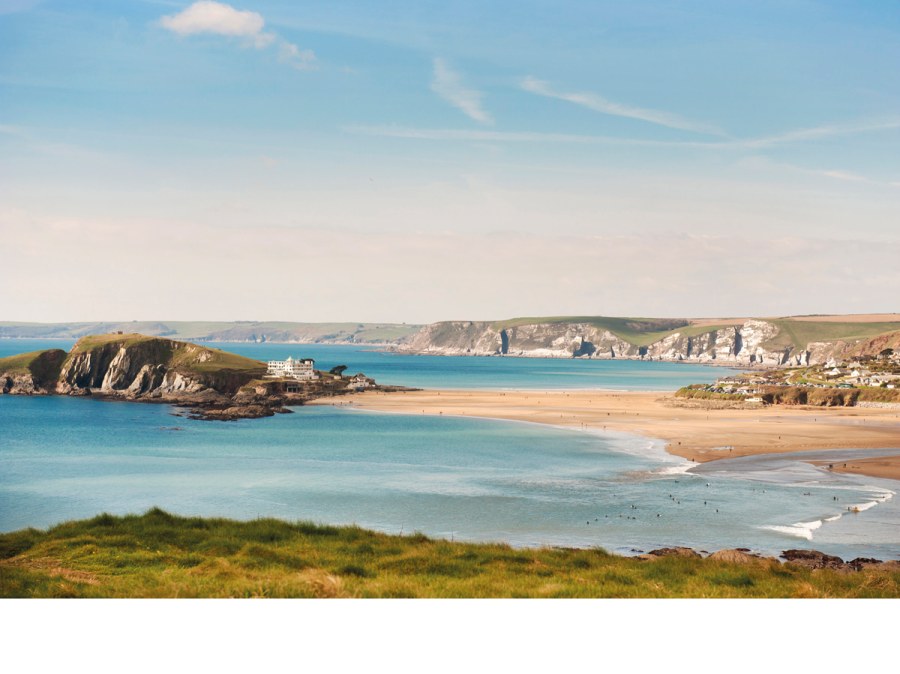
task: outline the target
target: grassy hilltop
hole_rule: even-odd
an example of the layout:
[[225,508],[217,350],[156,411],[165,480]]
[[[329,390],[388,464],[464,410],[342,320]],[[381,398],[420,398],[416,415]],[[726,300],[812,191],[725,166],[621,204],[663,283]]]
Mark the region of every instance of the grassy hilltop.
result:
[[0,597],[764,597],[900,597],[900,572],[896,567],[847,572],[824,569],[813,570],[765,559],[742,563],[677,556],[648,560],[615,556],[598,549],[514,549],[502,544],[474,544],[432,540],[420,534],[392,536],[352,527],[334,527],[266,519],[244,522],[221,519],[180,518],[154,508],[141,516],[116,517],[104,514],[89,520],[65,523],[44,531],[30,529],[0,535]]
[[[584,323],[599,329],[607,330],[624,341],[639,347],[648,346],[675,333],[690,337],[716,330],[738,327],[748,320],[744,318],[702,319],[678,318],[661,319],[657,318],[588,316],[553,316],[549,317],[522,317],[493,322],[492,327],[498,330],[537,324],[561,324]],[[758,319],[774,325],[780,330],[774,341],[766,346],[773,348],[790,346],[801,348],[812,342],[865,339],[893,332],[900,331],[900,316],[895,320],[868,320],[864,317],[847,316],[844,321],[837,317],[797,316],[799,317],[765,318]]]
[[77,362],[90,356],[89,364],[98,372],[93,379],[102,379],[103,368],[109,365],[121,349],[128,349],[133,368],[144,362],[187,375],[194,375],[213,385],[223,385],[233,381],[232,389],[266,373],[266,365],[262,362],[218,349],[157,337],[133,333],[119,334],[90,335],[80,338],[68,353],[59,349],[49,349],[0,358],[0,373],[12,376],[31,375],[38,387],[52,390],[56,384]]

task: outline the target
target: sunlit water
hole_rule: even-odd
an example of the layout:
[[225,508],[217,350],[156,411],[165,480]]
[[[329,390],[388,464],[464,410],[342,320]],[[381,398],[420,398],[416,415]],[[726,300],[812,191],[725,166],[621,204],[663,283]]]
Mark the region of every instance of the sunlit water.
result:
[[[282,360],[288,356],[316,359],[316,369],[327,370],[339,365],[346,365],[348,374],[362,372],[380,383],[424,388],[461,389],[605,389],[628,390],[673,390],[692,383],[711,382],[727,373],[729,369],[693,364],[623,360],[551,359],[464,356],[458,357],[404,355],[377,351],[374,347],[256,343],[215,343],[207,345],[261,360]],[[28,351],[51,348],[70,349],[73,340],[0,340],[0,357]]]
[[690,465],[664,452],[660,443],[625,435],[602,435],[515,422],[370,413],[329,406],[297,408],[294,414],[228,423],[194,421],[172,415],[169,406],[73,398],[0,396],[0,531],[44,526],[105,511],[120,514],[141,512],[155,505],[180,514],[250,519],[263,516],[361,526],[391,533],[421,532],[456,540],[500,540],[516,545],[600,546],[623,554],[673,544],[708,550],[742,546],[774,555],[789,547],[812,547],[848,558],[864,556],[900,557],[900,519],[889,481],[837,475],[796,462],[723,466],[697,475],[682,472]]

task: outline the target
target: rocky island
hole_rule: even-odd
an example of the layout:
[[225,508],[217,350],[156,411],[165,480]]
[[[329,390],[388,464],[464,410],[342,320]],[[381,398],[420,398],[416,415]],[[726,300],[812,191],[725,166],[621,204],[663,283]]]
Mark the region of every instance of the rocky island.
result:
[[134,333],[93,335],[80,338],[68,353],[60,349],[43,350],[0,359],[0,393],[15,395],[50,395],[91,396],[142,402],[164,403],[186,408],[190,417],[211,420],[228,420],[263,417],[290,411],[287,406],[299,405],[316,398],[356,392],[363,388],[391,389],[396,387],[378,387],[374,381],[360,374],[352,378],[336,373],[316,372],[306,381],[268,376],[266,363],[221,350],[185,342]]

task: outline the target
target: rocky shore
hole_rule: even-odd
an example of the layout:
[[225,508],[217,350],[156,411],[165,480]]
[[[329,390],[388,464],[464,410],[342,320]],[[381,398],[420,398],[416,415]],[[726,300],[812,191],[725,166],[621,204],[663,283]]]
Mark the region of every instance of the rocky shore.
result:
[[867,569],[882,569],[892,571],[900,571],[900,561],[895,560],[885,561],[872,558],[856,558],[846,562],[839,557],[814,550],[792,549],[786,550],[777,558],[755,554],[746,548],[724,549],[710,554],[685,547],[670,547],[653,550],[639,555],[639,558],[650,560],[666,557],[705,558],[735,564],[758,565],[773,565],[785,562],[813,570],[827,569],[845,572],[857,572]]
[[53,349],[0,359],[0,394],[90,396],[103,399],[169,404],[182,409],[178,412],[191,418],[222,421],[264,417],[290,412],[289,406],[301,405],[316,398],[342,395],[364,389],[381,390],[397,390],[401,387],[381,387],[373,380],[359,375],[352,380],[339,374],[317,372],[314,379],[303,381],[267,378],[265,363],[220,350],[168,339],[135,334],[115,334],[83,337],[75,344],[70,352]]
[[860,357],[900,344],[900,321],[882,323],[818,321],[791,319],[731,319],[709,320],[670,319],[629,319],[602,317],[573,317],[549,319],[514,319],[507,321],[445,321],[424,326],[392,349],[399,352],[416,354],[553,358],[619,359],[717,364],[743,368],[797,366],[820,364],[833,359]]

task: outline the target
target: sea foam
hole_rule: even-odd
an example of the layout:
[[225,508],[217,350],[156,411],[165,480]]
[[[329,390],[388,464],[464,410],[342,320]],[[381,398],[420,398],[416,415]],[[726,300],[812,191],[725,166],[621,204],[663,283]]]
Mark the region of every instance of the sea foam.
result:
[[814,531],[822,526],[824,520],[816,520],[809,522],[799,522],[789,526],[781,525],[766,525],[759,528],[774,531],[796,537],[803,538],[807,540],[812,540]]

